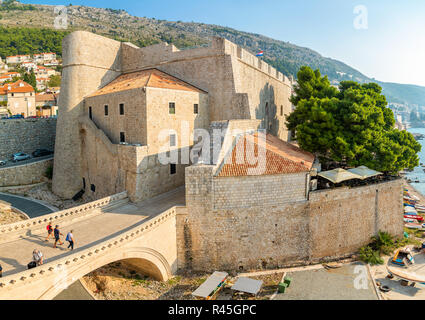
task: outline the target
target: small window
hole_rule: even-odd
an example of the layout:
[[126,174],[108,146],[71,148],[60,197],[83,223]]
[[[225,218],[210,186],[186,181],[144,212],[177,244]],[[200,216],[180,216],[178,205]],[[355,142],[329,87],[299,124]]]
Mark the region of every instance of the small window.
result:
[[121,104],[119,105],[120,115],[124,115],[124,104]]
[[175,108],[175,104],[174,102],[170,102],[169,105],[169,114],[175,114],[176,112]]
[[176,164],[170,164],[170,175],[172,175],[176,174],[176,169],[177,171]]
[[280,111],[282,117],[283,115],[283,106],[281,104],[281,110]]
[[108,116],[108,105],[106,105],[105,104],[104,109],[105,116]]
[[199,108],[198,104],[194,104],[194,114],[198,114],[199,112]]
[[92,107],[89,107],[89,118],[92,119]]
[[91,184],[91,191],[94,192],[96,191],[96,186],[93,184]]
[[125,133],[124,132],[120,132],[120,143],[124,143],[125,141]]
[[176,136],[175,134],[171,134],[170,137],[170,146],[172,147],[176,146]]

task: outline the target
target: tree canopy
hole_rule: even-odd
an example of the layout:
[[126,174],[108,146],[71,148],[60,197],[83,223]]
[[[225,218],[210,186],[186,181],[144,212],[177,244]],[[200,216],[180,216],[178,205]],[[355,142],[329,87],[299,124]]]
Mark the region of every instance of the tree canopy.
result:
[[421,145],[414,139],[413,135],[405,131],[400,131],[394,128],[395,122],[393,112],[388,108],[385,96],[381,94],[382,89],[377,83],[369,83],[361,84],[351,81],[340,82],[339,90],[335,87],[331,86],[327,76],[322,77],[319,70],[314,71],[308,67],[302,67],[298,73],[298,83],[295,87],[295,93],[290,100],[296,107],[294,112],[287,117],[287,124],[289,129],[295,132],[300,147],[317,155],[325,165],[331,162],[343,162],[352,167],[363,165],[373,169],[389,173],[396,173],[405,168],[412,169],[420,164],[417,154],[421,149]]

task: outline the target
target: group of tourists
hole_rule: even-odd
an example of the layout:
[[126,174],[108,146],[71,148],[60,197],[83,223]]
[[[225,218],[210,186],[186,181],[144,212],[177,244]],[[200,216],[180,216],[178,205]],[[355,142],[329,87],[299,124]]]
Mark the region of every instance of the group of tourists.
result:
[[[62,233],[61,233],[58,224],[54,229],[51,223],[49,223],[46,229],[48,234],[44,242],[48,242],[50,237],[53,236],[54,238],[54,243],[53,248],[57,248],[57,245],[63,245],[64,243],[61,239]],[[43,265],[43,254],[39,249],[34,249],[32,259],[32,261],[26,266],[30,269]],[[69,242],[68,249],[74,250],[74,242],[75,244],[74,238],[73,231],[72,229],[69,233],[68,231],[65,241]],[[0,278],[2,277],[2,273],[3,269],[0,263]]]
[[[51,223],[49,223],[46,228],[48,234],[44,242],[48,242],[50,237],[53,236],[54,238],[54,243],[53,248],[57,248],[57,245],[63,245],[64,243],[61,239],[62,233],[60,232],[59,225],[57,225],[54,229]],[[36,248],[33,252],[33,259],[28,265],[28,269],[35,268],[35,267],[43,265],[43,255],[41,251],[37,249]],[[69,242],[69,244],[68,249],[73,250],[74,250],[74,241],[73,230],[71,230],[67,235],[65,239],[65,241]]]
[[[61,245],[65,244],[61,241],[60,237],[64,235],[59,231],[59,225],[57,225],[53,230],[53,226],[50,222],[47,227],[47,231],[48,233],[47,237],[45,241],[48,242],[51,235],[52,236],[53,236],[55,241],[53,247],[53,248],[57,248],[57,244]],[[73,230],[71,230],[67,235],[65,241],[69,242],[68,249],[73,250],[74,248],[74,241]]]

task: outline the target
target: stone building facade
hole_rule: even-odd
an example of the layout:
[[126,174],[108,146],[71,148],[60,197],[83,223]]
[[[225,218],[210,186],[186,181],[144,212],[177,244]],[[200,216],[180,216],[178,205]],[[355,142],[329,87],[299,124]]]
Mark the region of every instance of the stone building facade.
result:
[[[126,190],[128,191],[133,201],[143,200],[164,193],[184,184],[184,168],[191,163],[182,161],[181,154],[193,145],[192,130],[202,128],[207,129],[209,124],[208,99],[207,93],[176,78],[155,69],[151,69],[120,76],[108,85],[86,98],[84,102],[86,120],[81,134],[82,140],[83,185],[90,186],[88,194],[95,199]],[[179,158],[173,163],[163,163],[160,157],[174,149]],[[94,143],[92,130],[95,126],[87,125],[91,120],[102,132],[103,140]],[[107,157],[108,147],[117,150],[125,150],[125,160],[118,157],[119,163],[113,155]],[[111,176],[111,168],[116,173]]]
[[[291,110],[289,99],[291,92],[291,83],[287,78],[273,68],[251,54],[223,38],[214,38],[210,47],[180,51],[175,46],[164,43],[143,48],[139,48],[129,43],[122,43],[86,32],[74,32],[66,37],[63,42],[63,69],[62,88],[60,96],[53,191],[62,197],[69,198],[73,196],[84,187],[83,172],[84,155],[80,125],[80,116],[87,115],[87,102],[95,99],[98,103],[109,104],[115,108],[122,93],[118,92],[108,96],[104,95],[95,98],[90,95],[105,87],[119,77],[149,70],[156,69],[190,85],[205,93],[199,98],[207,104],[208,113],[206,129],[211,121],[242,119],[260,120],[261,126],[282,139],[287,140],[289,136],[285,123],[285,117]],[[147,88],[151,92],[145,96],[152,98],[152,102],[146,101],[146,105],[158,103],[161,98],[161,104],[166,106],[170,101],[170,95],[177,94],[178,90],[169,93],[157,88]],[[110,122],[103,127],[99,122],[100,127],[115,145],[118,141],[117,131],[112,134]],[[147,143],[148,154],[154,153],[158,145],[156,142]],[[143,135],[148,138],[158,134],[154,124],[152,130]],[[171,123],[162,123],[164,119],[160,117],[153,117],[151,121],[159,121],[163,127]],[[178,99],[189,100],[189,94],[180,92]],[[140,138],[133,140],[143,145],[147,142]],[[143,105],[143,95],[134,96]],[[101,47],[102,55],[97,54]],[[94,113],[102,111],[92,109]],[[145,130],[142,126],[139,131]]]

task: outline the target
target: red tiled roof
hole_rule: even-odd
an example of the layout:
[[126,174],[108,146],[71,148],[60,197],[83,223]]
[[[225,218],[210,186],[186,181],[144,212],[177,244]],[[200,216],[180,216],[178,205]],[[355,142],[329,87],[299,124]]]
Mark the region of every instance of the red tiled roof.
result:
[[139,71],[121,75],[111,82],[91,95],[91,97],[100,95],[129,90],[137,88],[148,87],[170,89],[188,91],[205,92],[179,79],[157,69],[149,69],[147,70]]
[[36,94],[36,102],[54,101],[56,101],[56,95],[54,94]]
[[[0,92],[3,92],[0,94],[15,93],[21,93],[34,92],[34,90],[32,86],[25,82],[21,80],[19,80],[13,83],[6,84],[0,87]],[[22,87],[21,85],[22,83]],[[10,86],[10,90],[9,88]]]
[[[315,158],[313,154],[302,150],[295,146],[279,139],[267,133],[265,142],[259,140],[259,136],[256,132],[255,134],[247,134],[239,138],[228,157],[226,157],[217,175],[219,177],[230,177],[235,176],[289,174],[293,173],[308,172],[311,170]],[[261,155],[265,155],[264,160],[258,159]]]

